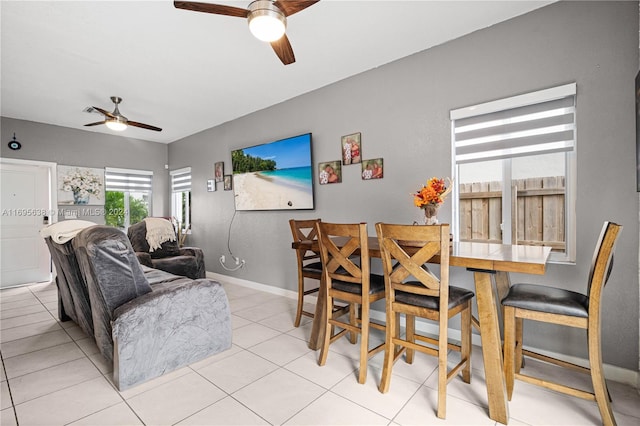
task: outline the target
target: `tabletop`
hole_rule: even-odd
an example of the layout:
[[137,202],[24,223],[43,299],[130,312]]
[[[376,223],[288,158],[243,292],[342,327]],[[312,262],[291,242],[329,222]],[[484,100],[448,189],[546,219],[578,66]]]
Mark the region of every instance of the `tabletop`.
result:
[[[501,244],[478,242],[451,242],[450,266],[454,266],[495,271],[514,272],[534,274],[544,274],[548,257],[551,251],[551,247]],[[380,258],[381,254],[377,237],[369,237],[368,240],[370,256]],[[318,242],[312,241],[292,242],[292,248],[297,249],[303,248],[318,251]],[[433,262],[437,263],[438,259],[434,257]]]

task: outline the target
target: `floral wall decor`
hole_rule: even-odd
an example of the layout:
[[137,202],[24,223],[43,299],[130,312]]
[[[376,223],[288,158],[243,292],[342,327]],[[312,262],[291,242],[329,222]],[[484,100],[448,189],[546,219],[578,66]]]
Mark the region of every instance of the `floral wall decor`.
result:
[[104,205],[104,169],[79,167],[73,166],[57,166],[58,180],[58,204],[69,205]]

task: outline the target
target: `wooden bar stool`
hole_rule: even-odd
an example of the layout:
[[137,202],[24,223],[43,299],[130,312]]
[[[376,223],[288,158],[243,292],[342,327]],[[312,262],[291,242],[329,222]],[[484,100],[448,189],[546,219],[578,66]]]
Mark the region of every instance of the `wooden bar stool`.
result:
[[[296,250],[298,283],[298,294],[296,315],[294,322],[294,327],[299,327],[302,316],[314,318],[316,312],[304,311],[304,300],[305,296],[319,292],[319,282],[321,278],[322,270],[322,266],[319,253],[303,249]],[[313,241],[317,240],[317,232],[314,225],[321,219],[301,220],[290,219],[289,222],[294,242],[309,241]],[[343,315],[348,312],[350,306],[339,306],[337,305],[333,307],[333,315]],[[317,281],[316,285],[307,289],[305,283],[305,278]]]
[[[461,372],[463,381],[469,384],[471,379],[471,303],[474,293],[466,289],[449,285],[449,225],[397,225],[377,223],[376,227],[383,263],[386,294],[386,338],[385,355],[381,382],[379,386],[380,392],[385,393],[389,390],[393,365],[406,351],[406,362],[412,364],[415,350],[438,357],[438,392],[437,417],[444,419],[446,415],[446,384]],[[439,335],[437,339],[416,333],[415,316],[437,322],[439,326]],[[461,345],[448,342],[448,320],[461,313]],[[435,276],[428,268],[426,264],[433,256],[440,256],[440,277]],[[449,349],[461,352],[461,359],[454,367],[448,370],[447,355]],[[400,313],[406,316],[406,337],[402,338],[400,331]]]
[[[322,272],[322,265],[319,254],[303,249],[297,249],[296,254],[297,259],[298,291],[297,309],[294,324],[295,327],[299,327],[302,316],[314,318],[314,312],[304,311],[304,297],[319,292],[319,282]],[[303,220],[298,220],[290,219],[289,222],[294,242],[318,240],[315,225],[321,219]],[[317,286],[305,290],[305,278],[316,280],[318,282]]]
[[[559,288],[530,284],[514,284],[502,301],[505,317],[504,321],[505,335],[504,349],[505,359],[504,365],[508,399],[511,401],[515,379],[563,393],[596,402],[604,425],[616,425],[602,367],[601,340],[602,292],[612,270],[614,248],[622,226],[605,221],[595,251],[588,280],[587,293],[583,294]],[[579,366],[571,363],[523,349],[523,319],[544,322],[585,329],[587,336],[590,368]],[[590,374],[594,392],[588,392],[570,387],[556,382],[520,373],[523,355],[529,356],[549,363]]]
[[[370,321],[370,304],[384,297],[384,281],[382,276],[370,273],[370,263],[367,228],[366,223],[354,224],[341,224],[318,222],[316,226],[323,270],[326,301],[326,327],[318,365],[325,365],[328,355],[330,344],[346,334],[351,333],[351,342],[355,344],[355,339],[359,333],[361,337],[358,383],[364,384],[366,380],[368,358],[379,352],[385,347],[383,343],[369,350],[369,327],[385,330],[385,326]],[[331,308],[335,299],[349,303],[351,307],[348,322],[341,321],[341,317],[331,316]],[[340,249],[334,240],[337,236],[347,241]],[[356,304],[360,306],[360,314],[358,319],[355,308]],[[334,334],[334,327],[343,329]]]

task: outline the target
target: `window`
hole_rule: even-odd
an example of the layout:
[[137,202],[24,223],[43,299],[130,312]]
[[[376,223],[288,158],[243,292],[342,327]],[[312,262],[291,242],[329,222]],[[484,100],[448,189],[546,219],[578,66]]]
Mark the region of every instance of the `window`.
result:
[[189,231],[191,224],[191,167],[181,169],[170,172],[171,180],[171,215],[177,220],[178,224],[177,224],[184,233]]
[[552,246],[551,261],[570,262],[575,261],[575,232],[576,124],[575,116],[576,84],[565,85],[450,111],[452,130],[453,176],[456,183],[453,196],[453,230],[455,241],[481,241],[510,244]]
[[105,221],[107,225],[114,226],[125,229],[149,216],[151,202],[153,173],[150,171],[146,171],[123,169],[105,168]]

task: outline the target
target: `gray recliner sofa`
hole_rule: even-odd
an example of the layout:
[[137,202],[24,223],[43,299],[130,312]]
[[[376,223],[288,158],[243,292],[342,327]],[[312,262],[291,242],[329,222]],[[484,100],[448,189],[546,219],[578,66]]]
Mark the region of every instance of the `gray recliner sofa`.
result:
[[[119,229],[107,226],[97,225],[82,230],[68,243],[63,244],[64,250],[75,256],[75,264],[71,256],[56,259],[53,254],[58,244],[48,241],[59,274],[57,285],[64,288],[59,293],[64,310],[75,310],[66,314],[81,325],[73,298],[76,292],[81,298],[83,293],[69,289],[85,287],[88,298],[85,303],[90,309],[93,336],[102,355],[113,363],[113,380],[120,391],[212,355],[231,347],[231,324],[228,300],[221,284],[209,279],[191,279],[141,265],[136,256],[126,235]],[[82,282],[70,284],[66,276],[79,277]],[[75,269],[77,273],[64,273],[65,269]]]
[[88,291],[85,283],[80,271],[71,241],[67,241],[63,243],[55,243],[50,235],[45,240],[52,258],[56,271],[56,283],[58,290],[58,316],[61,321],[73,320],[90,337],[94,337],[93,322]]

